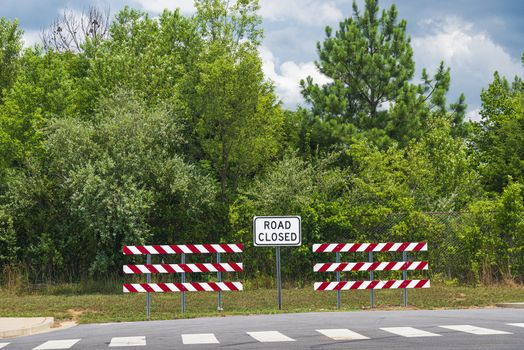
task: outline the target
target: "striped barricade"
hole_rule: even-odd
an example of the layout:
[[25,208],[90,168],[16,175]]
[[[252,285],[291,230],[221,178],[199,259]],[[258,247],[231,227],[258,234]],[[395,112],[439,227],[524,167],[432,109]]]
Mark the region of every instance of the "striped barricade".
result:
[[243,286],[241,282],[189,282],[187,283],[155,283],[133,284],[124,284],[124,291],[132,293],[147,292],[149,293],[154,292],[184,292],[207,291],[238,291],[242,290]]
[[[430,282],[428,279],[412,280],[407,279],[407,271],[415,271],[428,270],[428,261],[408,261],[407,256],[407,252],[411,252],[428,251],[427,243],[423,242],[413,242],[395,243],[390,242],[386,243],[335,243],[313,244],[313,252],[318,253],[336,253],[336,263],[318,263],[313,266],[314,272],[335,272],[337,281],[333,282],[314,282],[314,290],[319,291],[337,291],[337,307],[340,308],[340,290],[359,290],[369,289],[371,294],[371,307],[374,307],[374,289],[404,289],[404,305],[407,306],[407,289],[414,288],[430,288]],[[403,252],[403,261],[385,262],[377,262],[373,261],[373,252]],[[366,271],[370,272],[370,281],[340,281],[340,272],[349,272],[351,271]],[[369,256],[369,262],[340,262],[340,252],[367,252]],[[403,271],[403,280],[374,280],[374,271]]]
[[[243,272],[243,264],[235,262],[220,262],[221,253],[243,253],[243,244],[189,244],[185,245],[159,245],[123,246],[123,255],[147,255],[147,264],[125,264],[122,271],[126,274],[146,274],[147,283],[131,283],[123,284],[123,293],[147,293],[146,306],[147,319],[150,318],[151,293],[161,292],[181,292],[182,312],[185,312],[186,305],[185,298],[185,292],[194,292],[201,291],[218,292],[218,311],[222,310],[222,291],[243,291],[243,284],[239,282],[222,282],[222,272]],[[217,273],[217,282],[186,282],[186,273]],[[181,255],[181,264],[151,264],[151,255],[170,255],[172,254]],[[186,263],[186,254],[212,254],[216,254],[216,263]],[[181,283],[151,283],[151,274],[181,274]]]
[[133,246],[123,246],[123,255],[145,255],[150,254],[154,255],[159,254],[163,255],[172,254],[195,254],[218,253],[243,253],[243,244],[188,244],[186,245],[155,245]]

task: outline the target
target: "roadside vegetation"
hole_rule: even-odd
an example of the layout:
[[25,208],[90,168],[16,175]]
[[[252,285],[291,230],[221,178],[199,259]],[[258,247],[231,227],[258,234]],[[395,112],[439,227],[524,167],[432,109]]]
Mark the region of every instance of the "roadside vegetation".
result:
[[[143,296],[133,296],[107,293],[103,280],[122,279],[122,264],[143,261],[122,255],[122,245],[205,243],[245,243],[245,253],[227,259],[244,262],[245,272],[237,278],[251,284],[274,275],[274,250],[252,247],[251,221],[254,215],[298,215],[302,216],[303,247],[283,250],[283,278],[302,287],[284,291],[285,311],[333,310],[334,294],[313,292],[308,286],[315,278],[311,266],[320,257],[310,252],[313,242],[429,241],[430,274],[444,281],[428,290],[409,292],[414,306],[422,308],[485,306],[501,301],[522,300],[524,273],[524,84],[520,77],[504,77],[493,71],[493,82],[483,89],[480,122],[465,121],[466,97],[448,95],[452,74],[444,61],[436,70],[417,76],[407,26],[394,6],[382,10],[376,0],[367,0],[335,28],[326,27],[324,40],[318,43],[318,68],[331,82],[321,85],[308,76],[299,83],[306,104],[288,111],[277,98],[274,84],[264,76],[259,51],[263,36],[257,0],[196,0],[197,13],[190,16],[166,10],[157,19],[129,7],[108,18],[94,8],[74,23],[83,23],[84,31],[68,30],[72,14],[61,16],[45,34],[43,45],[23,49],[22,32],[16,19],[0,19],[0,315],[49,315],[66,320],[71,310],[80,310],[80,322],[142,319]],[[226,295],[226,313],[272,312],[273,292],[261,284],[259,289]],[[153,318],[178,318],[178,296],[154,295]],[[213,314],[213,294],[188,295],[190,312]],[[367,306],[366,293],[344,293],[344,308],[355,309]],[[394,308],[401,292],[378,292],[378,304]],[[99,286],[89,294],[75,294],[73,284]],[[446,287],[446,280],[463,286]]]
[[[67,321],[72,320],[79,323],[96,323],[138,321],[146,320],[145,307],[145,294],[122,294],[120,285],[112,284],[113,293],[80,293],[78,286],[66,285],[48,286],[37,291],[14,294],[0,292],[0,316],[5,317],[38,317],[43,316],[54,317],[58,321]],[[217,317],[233,315],[269,314],[276,313],[336,311],[336,292],[314,292],[312,286],[300,288],[283,288],[283,310],[278,312],[275,289],[260,288],[241,292],[223,292],[223,311],[217,312],[217,293],[186,293],[187,307],[185,315],[181,313],[180,293],[157,293],[152,296],[151,320],[203,317]],[[488,307],[504,302],[524,302],[524,287],[515,285],[469,286],[452,286],[437,282],[429,289],[409,290],[409,305],[407,309],[446,309]],[[342,291],[342,300],[340,312],[347,312],[370,309],[370,298],[369,291]],[[377,290],[375,294],[375,310],[403,310],[403,290]],[[101,290],[108,289],[106,284]]]

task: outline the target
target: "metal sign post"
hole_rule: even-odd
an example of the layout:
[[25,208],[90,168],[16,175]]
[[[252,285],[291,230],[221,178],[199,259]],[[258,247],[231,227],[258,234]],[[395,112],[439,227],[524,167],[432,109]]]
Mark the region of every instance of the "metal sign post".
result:
[[280,246],[276,246],[276,273],[277,293],[277,299],[278,309],[282,311],[282,296],[281,275],[281,265]]
[[255,216],[253,219],[253,238],[254,246],[259,246],[276,247],[275,253],[276,257],[276,274],[277,300],[278,310],[282,310],[282,292],[281,269],[281,246],[300,246],[302,241],[301,230],[301,220],[300,216]]
[[[148,291],[147,293],[146,298],[146,316],[148,321],[150,320],[151,308],[151,295]],[[147,254],[146,258],[146,262],[149,266],[151,263],[151,255],[149,254]],[[146,279],[147,283],[151,283],[151,274],[149,273],[146,274]]]

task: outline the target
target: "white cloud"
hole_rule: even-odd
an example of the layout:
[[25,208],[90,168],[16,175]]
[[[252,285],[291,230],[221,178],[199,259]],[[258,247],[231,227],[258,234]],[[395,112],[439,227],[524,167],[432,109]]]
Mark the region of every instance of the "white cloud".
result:
[[466,113],[465,119],[468,120],[478,122],[481,120],[480,109],[481,108],[476,108],[472,110],[471,110]]
[[[292,19],[305,23],[322,23],[338,21],[343,18],[342,12],[338,8],[334,1],[314,0],[261,0],[260,3],[261,8],[260,13],[264,19],[275,21],[280,21]],[[172,10],[180,7],[182,13],[187,14],[195,13],[195,9],[193,0],[134,0],[142,9],[149,12],[158,13],[162,12],[166,8]]]
[[467,116],[475,119],[479,115],[474,112],[480,105],[480,93],[482,88],[486,88],[492,80],[493,74],[496,71],[512,80],[515,75],[524,76],[524,69],[518,59],[511,56],[504,48],[493,41],[487,33],[475,31],[472,24],[456,17],[452,17],[441,21],[429,20],[422,21],[418,24],[428,30],[429,34],[424,36],[415,37],[411,40],[414,51],[414,59],[419,70],[423,67],[428,68],[430,74],[434,72],[440,61],[444,60],[445,64],[451,68],[451,81],[450,98],[457,98],[460,92],[464,92],[467,98],[466,102],[471,106]]
[[315,83],[322,84],[328,83],[330,79],[320,73],[313,62],[297,63],[293,61],[289,61],[279,64],[270,50],[266,47],[260,47],[260,53],[263,63],[263,70],[267,78],[271,79],[275,85],[277,94],[282,100],[285,106],[292,108],[304,101],[300,91],[300,80],[310,76],[314,79]]
[[40,39],[41,31],[39,30],[25,30],[23,35],[24,47],[28,48],[40,43],[41,43],[41,37]]
[[276,21],[281,21],[291,19],[306,23],[327,23],[341,20],[343,18],[343,14],[337,6],[334,1],[316,0],[261,0],[260,3],[261,8],[260,13],[265,19]]
[[161,13],[165,9],[173,10],[179,8],[183,14],[191,14],[195,12],[195,9],[193,0],[133,0],[144,10],[150,12],[157,13]]

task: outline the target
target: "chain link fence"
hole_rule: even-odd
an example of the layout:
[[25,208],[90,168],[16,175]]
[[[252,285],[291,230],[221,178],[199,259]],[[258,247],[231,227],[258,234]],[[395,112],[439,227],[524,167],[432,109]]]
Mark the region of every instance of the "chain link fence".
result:
[[[496,212],[471,213],[467,212],[416,212],[412,213],[396,213],[374,218],[367,217],[353,218],[351,226],[345,233],[333,234],[322,232],[320,240],[306,243],[311,251],[311,243],[392,242],[428,242],[428,252],[409,252],[409,261],[429,261],[429,271],[409,271],[409,278],[429,278],[450,283],[476,284],[481,283],[489,284],[504,281],[524,281],[524,239],[522,227],[506,227],[503,218]],[[309,271],[315,262],[335,262],[335,253],[307,254],[299,257],[296,248],[288,248],[283,257],[284,278],[290,283],[302,284],[320,277]],[[368,262],[368,253],[343,253],[340,258],[345,262]],[[402,261],[402,253],[388,253],[374,253],[374,261]],[[375,279],[394,279],[402,277],[402,272],[384,271],[375,273]],[[366,279],[370,277],[368,272],[352,272],[342,276],[345,280]],[[326,275],[326,280],[334,280],[335,273]]]

